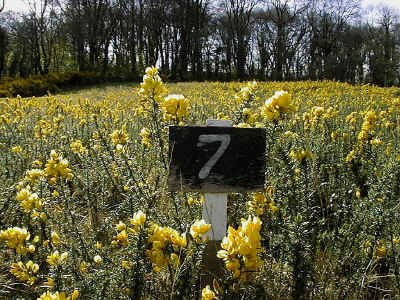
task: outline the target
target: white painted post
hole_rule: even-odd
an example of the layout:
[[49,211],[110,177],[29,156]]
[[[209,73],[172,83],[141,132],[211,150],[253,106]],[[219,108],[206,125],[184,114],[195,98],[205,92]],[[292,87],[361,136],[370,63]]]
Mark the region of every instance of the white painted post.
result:
[[[207,223],[211,224],[211,230],[204,236],[211,241],[221,241],[226,234],[227,224],[227,193],[205,193],[205,199],[203,207],[202,217],[205,221]],[[206,123],[207,126],[228,127],[232,127],[232,121],[228,120],[213,120],[209,119]]]

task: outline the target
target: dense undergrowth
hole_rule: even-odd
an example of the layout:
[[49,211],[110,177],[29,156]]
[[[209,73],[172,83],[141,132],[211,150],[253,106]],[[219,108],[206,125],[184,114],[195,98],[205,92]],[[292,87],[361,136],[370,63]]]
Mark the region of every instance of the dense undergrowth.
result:
[[[46,75],[36,75],[25,78],[3,78],[2,82],[0,82],[0,97],[15,97],[19,96],[23,97],[42,96],[59,92],[78,87],[84,87],[105,82],[105,78],[100,73],[90,72],[80,72],[70,71],[72,72],[54,73],[50,73]],[[106,80],[110,81],[111,77]]]

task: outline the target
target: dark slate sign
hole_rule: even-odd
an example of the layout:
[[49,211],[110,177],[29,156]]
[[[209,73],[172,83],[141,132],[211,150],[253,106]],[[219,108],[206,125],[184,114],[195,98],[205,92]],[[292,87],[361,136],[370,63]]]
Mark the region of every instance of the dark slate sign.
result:
[[170,191],[232,192],[256,191],[264,189],[265,177],[265,165],[266,133],[265,129],[257,128],[211,127],[189,127],[169,126],[169,133],[170,170],[168,186]]

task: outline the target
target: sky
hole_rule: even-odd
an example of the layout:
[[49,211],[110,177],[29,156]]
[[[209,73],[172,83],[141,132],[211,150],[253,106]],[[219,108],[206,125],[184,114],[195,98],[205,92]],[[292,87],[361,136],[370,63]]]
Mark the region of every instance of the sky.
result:
[[[5,0],[5,5],[4,10],[6,11],[10,10],[19,11],[23,11],[26,6],[26,5],[23,0]],[[1,2],[1,0],[0,0],[0,4]]]
[[376,6],[377,5],[382,4],[391,7],[396,8],[400,10],[400,0],[362,0],[362,5],[363,7],[367,7],[370,5]]
[[[382,4],[399,9],[400,11],[400,0],[362,0],[362,7],[366,8],[370,5],[375,6]],[[19,11],[23,11],[27,9],[27,1],[25,0],[5,0],[5,11],[10,10]]]

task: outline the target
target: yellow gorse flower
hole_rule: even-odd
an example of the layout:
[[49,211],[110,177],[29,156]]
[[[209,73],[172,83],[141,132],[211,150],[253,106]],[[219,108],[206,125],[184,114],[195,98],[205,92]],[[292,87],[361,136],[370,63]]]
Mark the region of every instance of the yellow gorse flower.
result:
[[160,76],[159,75],[158,69],[155,67],[149,67],[145,69],[145,74],[143,77],[143,81],[140,85],[139,95],[146,97],[151,97],[157,102],[161,102],[163,99],[162,95],[163,96],[166,92],[167,90]]
[[42,199],[40,199],[36,193],[32,193],[29,185],[24,188],[23,188],[17,193],[16,198],[20,203],[20,207],[24,208],[24,212],[30,212],[36,210],[40,210],[42,207]]
[[194,239],[197,239],[204,236],[211,228],[211,224],[207,224],[204,219],[200,220],[196,220],[194,224],[192,225],[190,229],[190,233]]
[[270,186],[267,190],[268,197],[265,196],[263,192],[259,192],[253,193],[252,198],[252,200],[248,202],[248,206],[250,211],[255,211],[255,212],[258,216],[263,214],[264,213],[264,209],[267,207],[274,213],[278,211],[279,209],[275,204],[273,199],[272,198],[272,192],[268,192],[268,190],[272,189]]
[[22,152],[22,148],[19,146],[15,146],[11,148],[11,152],[18,153]]
[[122,231],[126,229],[126,224],[121,221],[120,220],[118,224],[116,224],[116,228],[118,231]]
[[379,240],[376,247],[376,256],[378,260],[381,259],[385,258],[387,255],[387,247],[385,245],[385,241],[383,240]]
[[146,216],[142,211],[138,211],[130,220],[131,225],[133,225],[133,228],[129,227],[124,223],[120,220],[118,224],[116,224],[116,228],[119,233],[117,235],[113,236],[113,241],[110,243],[115,246],[119,245],[126,246],[128,245],[128,233],[132,233],[137,234],[140,226],[143,225],[146,220]]
[[257,217],[252,218],[249,216],[248,220],[242,219],[241,226],[236,230],[230,226],[228,229],[228,235],[224,237],[221,243],[222,250],[218,251],[217,256],[224,260],[226,268],[233,273],[233,278],[239,278],[243,281],[246,281],[250,275],[256,271],[262,266],[263,262],[258,255],[262,250],[261,245],[261,238],[260,234],[261,226],[261,220]]
[[27,170],[26,173],[25,180],[30,182],[30,184],[34,185],[37,181],[41,179],[44,175],[45,174],[43,170],[39,169],[30,169],[32,170]]
[[145,223],[146,219],[146,214],[145,214],[140,210],[134,214],[133,218],[130,219],[130,224],[134,226],[134,230],[136,230],[137,231],[139,227]]
[[178,95],[172,94],[173,95],[168,95],[161,103],[161,107],[163,108],[164,116],[164,120],[168,120],[172,118],[174,119],[181,120],[185,117],[187,117],[189,113],[188,109],[189,107],[189,100],[187,99],[182,95]]
[[145,127],[144,129],[143,127],[139,135],[142,137],[142,144],[147,148],[151,147],[150,146],[150,133],[149,129]]
[[185,248],[187,246],[187,242],[185,234],[180,235],[177,231],[169,227],[163,227],[156,224],[153,224],[150,230],[149,235],[148,242],[151,243],[152,247],[151,249],[146,251],[146,256],[150,259],[154,266],[153,267],[155,271],[159,271],[167,266],[171,259],[169,252],[168,254],[167,246],[171,244],[173,251],[178,252],[181,248]]
[[57,247],[60,244],[61,240],[57,232],[53,231],[51,233],[51,237],[53,245]]
[[235,98],[238,103],[247,102],[251,100],[254,93],[257,87],[257,82],[255,81],[251,81],[253,82],[248,82],[245,87],[242,87],[239,92],[235,95]]
[[70,147],[72,151],[73,152],[77,154],[86,154],[88,152],[87,148],[83,146],[82,142],[80,140],[76,140],[72,142],[71,141]]
[[78,299],[79,295],[79,291],[78,290],[74,290],[72,294],[71,295],[71,300],[75,300]]
[[262,116],[267,119],[270,120],[277,120],[279,117],[281,113],[289,112],[294,110],[295,112],[296,108],[292,103],[292,99],[290,94],[286,91],[277,91],[274,95],[265,101],[265,104],[261,111]]
[[55,183],[57,179],[58,178],[71,179],[73,176],[71,169],[68,168],[69,164],[70,163],[54,150],[52,150],[50,154],[50,158],[47,162],[45,166],[45,170],[44,171],[49,180],[50,183]]
[[79,271],[84,275],[86,275],[88,271],[87,264],[85,261],[82,261],[79,265]]
[[114,146],[121,145],[125,145],[129,140],[129,138],[125,127],[121,128],[123,129],[118,130],[114,130],[112,134],[110,135],[111,137],[112,142]]
[[209,285],[207,285],[202,291],[202,300],[211,300],[216,299],[216,295],[215,294],[211,289]]
[[32,285],[36,280],[36,279],[33,275],[37,274],[39,270],[39,265],[35,263],[34,263],[30,260],[25,266],[22,262],[14,263],[13,262],[10,272],[11,273],[22,282],[27,282],[27,283]]
[[113,236],[113,240],[112,244],[115,245],[121,244],[123,246],[127,246],[128,244],[128,235],[126,231],[127,230],[123,230],[120,232],[115,236]]
[[30,233],[25,228],[13,227],[14,228],[9,228],[6,230],[2,230],[0,233],[0,239],[2,240],[6,240],[7,242],[8,247],[12,249],[15,249],[18,254],[26,255],[29,251],[29,246],[26,245],[26,243],[30,238]]
[[58,250],[56,250],[48,256],[47,257],[46,262],[52,266],[56,266],[61,264],[65,262],[66,258],[68,257],[68,253],[66,252],[60,254]]
[[131,269],[132,265],[132,263],[128,261],[124,260],[121,262],[121,265],[123,268],[128,270]]
[[52,293],[49,291],[45,292],[47,293],[42,294],[38,300],[70,300],[70,297],[67,297],[65,293],[63,292],[58,292]]
[[293,158],[295,160],[299,163],[302,163],[307,157],[307,159],[311,159],[312,157],[311,153],[307,150],[298,150],[294,149],[289,153],[289,157]]
[[48,277],[47,280],[46,284],[47,286],[52,288],[53,286],[54,288],[55,283],[53,279],[50,277]]

